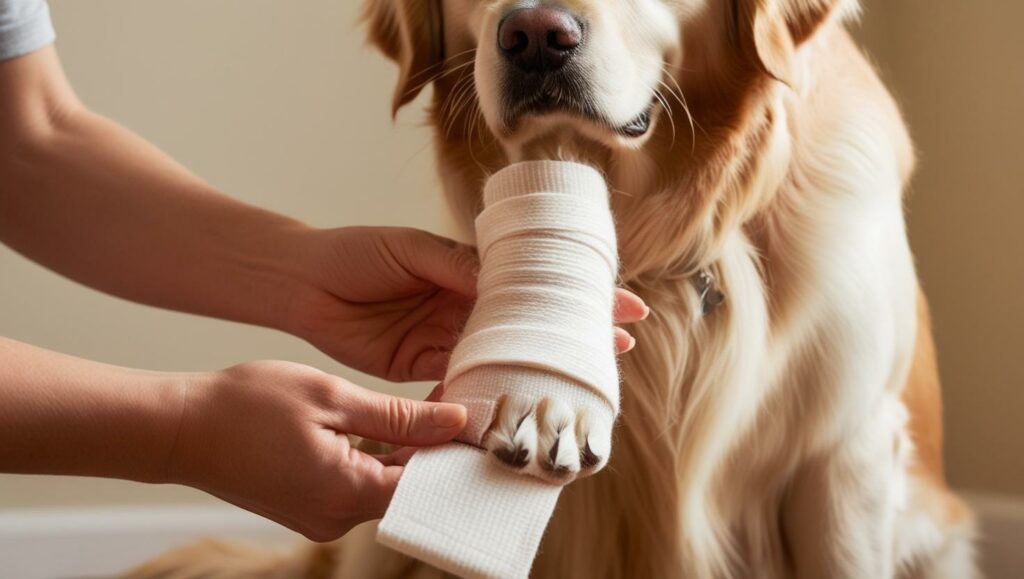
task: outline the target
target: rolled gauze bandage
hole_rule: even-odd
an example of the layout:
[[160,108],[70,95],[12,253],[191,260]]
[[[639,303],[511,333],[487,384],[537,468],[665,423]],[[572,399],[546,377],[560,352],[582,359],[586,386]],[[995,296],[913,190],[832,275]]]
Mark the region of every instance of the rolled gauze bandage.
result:
[[485,209],[476,221],[481,265],[478,302],[450,362],[443,399],[469,408],[469,425],[455,444],[419,451],[409,462],[377,535],[382,543],[446,571],[467,577],[526,577],[563,484],[602,467],[610,453],[611,428],[618,411],[619,396],[612,321],[617,258],[615,234],[605,182],[597,171],[584,165],[562,162],[533,162],[514,165],[492,176],[484,190]]

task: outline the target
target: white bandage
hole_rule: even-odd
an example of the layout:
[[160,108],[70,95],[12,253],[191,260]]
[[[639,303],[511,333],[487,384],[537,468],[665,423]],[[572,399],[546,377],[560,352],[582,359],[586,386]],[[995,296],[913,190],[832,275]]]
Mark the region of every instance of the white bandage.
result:
[[494,421],[497,402],[505,397],[558,404],[585,418],[598,432],[590,433],[604,460],[610,451],[610,428],[618,411],[619,395],[612,320],[617,259],[616,243],[606,184],[598,172],[588,166],[562,162],[531,162],[514,165],[492,176],[484,190],[485,208],[476,222],[481,264],[478,302],[448,368],[444,400],[464,404],[469,410],[469,424],[457,443],[418,452],[409,463],[377,535],[382,543],[452,573],[468,577],[527,577],[539,544],[560,492],[559,481],[534,468],[527,477],[502,465],[483,451],[487,431]]

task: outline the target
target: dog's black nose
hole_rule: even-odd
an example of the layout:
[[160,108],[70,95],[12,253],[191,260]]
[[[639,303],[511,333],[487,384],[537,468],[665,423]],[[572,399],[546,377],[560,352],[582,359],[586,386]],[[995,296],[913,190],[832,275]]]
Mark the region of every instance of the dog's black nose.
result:
[[583,41],[583,27],[579,20],[566,11],[544,6],[519,9],[508,14],[501,22],[498,28],[498,47],[505,57],[526,72],[539,72],[557,69],[564,65],[574,51]]

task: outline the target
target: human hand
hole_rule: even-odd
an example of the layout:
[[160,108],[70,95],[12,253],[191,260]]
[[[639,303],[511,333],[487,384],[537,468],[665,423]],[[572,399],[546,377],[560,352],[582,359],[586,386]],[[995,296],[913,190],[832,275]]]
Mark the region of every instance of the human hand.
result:
[[[301,270],[307,281],[295,297],[288,329],[347,366],[393,381],[443,379],[448,360],[474,302],[478,262],[475,252],[469,247],[416,229],[355,227],[311,232],[306,236],[297,254]],[[643,320],[649,309],[637,296],[625,290],[616,293],[616,323],[624,324]],[[632,348],[636,341],[624,330],[616,327],[616,345],[620,354]]]
[[195,376],[188,380],[185,408],[167,468],[169,481],[195,487],[288,527],[315,541],[332,541],[364,521],[380,518],[387,508],[409,454],[408,448],[388,456],[372,456],[353,447],[347,434],[414,448],[448,442],[464,428],[466,411],[458,405],[411,401],[370,391],[309,367],[285,362],[250,362],[219,372]]

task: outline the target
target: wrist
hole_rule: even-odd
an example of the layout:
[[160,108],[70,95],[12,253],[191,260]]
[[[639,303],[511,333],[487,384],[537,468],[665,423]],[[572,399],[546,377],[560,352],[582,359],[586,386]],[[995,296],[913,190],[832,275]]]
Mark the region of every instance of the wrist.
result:
[[322,277],[325,266],[325,256],[334,241],[330,230],[307,227],[290,231],[278,238],[281,250],[276,258],[273,268],[277,273],[278,280],[274,307],[267,311],[270,315],[264,325],[307,341],[313,341],[322,311],[312,305],[323,302],[325,292]]
[[[171,461],[178,446],[185,414],[188,409],[194,375],[185,373],[140,372],[145,394],[137,398],[127,410],[137,426],[133,429],[137,434],[139,456],[126,464],[133,465],[133,471],[125,473],[120,477],[141,482],[159,484],[176,482],[171,471]],[[140,376],[130,381],[137,389]]]
[[180,402],[173,420],[172,433],[161,468],[161,483],[179,484],[204,489],[206,481],[199,476],[203,469],[199,466],[207,460],[205,451],[216,441],[204,440],[207,435],[205,426],[204,409],[211,401],[210,391],[219,384],[221,372],[203,372],[177,375],[173,387],[178,394]]
[[315,286],[310,274],[312,268],[308,263],[311,254],[316,251],[316,239],[318,231],[300,223],[287,220],[260,232],[257,239],[243,248],[232,261],[239,281],[237,285],[239,292],[235,298],[237,306],[244,309],[237,317],[239,321],[294,334],[296,328],[295,317],[303,297]]

